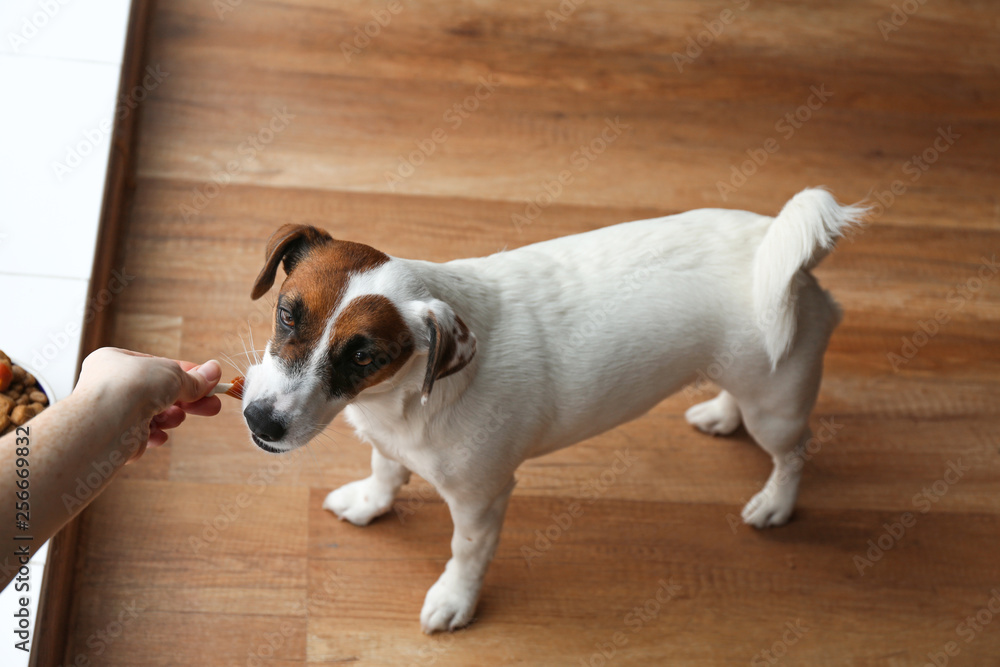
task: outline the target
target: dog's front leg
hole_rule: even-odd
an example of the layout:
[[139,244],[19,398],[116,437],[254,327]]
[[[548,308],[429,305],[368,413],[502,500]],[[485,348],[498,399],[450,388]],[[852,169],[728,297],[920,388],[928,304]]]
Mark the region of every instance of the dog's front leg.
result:
[[371,463],[372,473],[369,477],[345,485],[329,493],[322,504],[324,508],[333,512],[340,518],[359,526],[364,526],[390,509],[396,495],[401,487],[409,481],[410,471],[403,465],[385,457],[373,446]]
[[484,576],[496,550],[505,513],[515,482],[511,479],[498,494],[482,496],[468,492],[452,494],[442,490],[454,523],[451,558],[447,563],[444,572],[428,592],[421,613],[422,630],[428,634],[438,631],[458,629],[472,621]]

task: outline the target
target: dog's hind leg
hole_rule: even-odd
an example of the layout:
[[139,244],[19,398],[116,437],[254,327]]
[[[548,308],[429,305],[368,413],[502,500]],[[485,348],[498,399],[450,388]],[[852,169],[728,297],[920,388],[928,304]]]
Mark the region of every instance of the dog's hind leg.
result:
[[788,521],[794,509],[802,473],[801,449],[811,434],[805,422],[808,415],[786,415],[769,413],[750,408],[744,414],[746,428],[762,448],[771,455],[774,467],[763,489],[746,504],[742,512],[743,521],[758,528],[781,525]]
[[702,431],[714,435],[728,435],[737,429],[741,422],[740,409],[735,398],[728,391],[723,391],[713,399],[694,405],[686,411],[685,417],[688,422]]
[[341,519],[360,526],[366,525],[375,518],[389,511],[399,489],[409,481],[410,471],[404,466],[383,456],[376,447],[372,447],[371,476],[345,485],[329,493],[323,503],[323,508],[333,512]]
[[735,395],[747,431],[772,458],[773,470],[764,488],[749,501],[742,512],[743,521],[758,528],[783,524],[791,517],[796,500],[804,462],[801,452],[810,436],[808,420],[818,394],[822,371],[822,356],[829,334],[821,329],[802,336],[790,355],[780,363],[774,373],[769,373],[762,361],[754,368],[745,369],[726,378],[721,382]]

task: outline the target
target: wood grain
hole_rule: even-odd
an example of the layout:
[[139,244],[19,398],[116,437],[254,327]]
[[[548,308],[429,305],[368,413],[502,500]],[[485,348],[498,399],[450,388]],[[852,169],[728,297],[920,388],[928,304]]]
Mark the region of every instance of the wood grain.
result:
[[[113,343],[245,366],[270,332],[272,298],[248,299],[268,235],[283,223],[310,223],[392,254],[439,261],[477,255],[625,221],[703,207],[739,207],[773,215],[798,189],[824,183],[841,199],[878,202],[870,222],[816,270],[846,312],[830,346],[813,428],[827,427],[806,468],[798,510],[789,526],[759,533],[738,523],[739,510],[769,474],[769,461],[743,430],[728,438],[703,437],[683,421],[685,408],[712,395],[710,385],[683,390],[634,423],[523,466],[475,625],[453,635],[424,637],[417,621],[422,598],[449,556],[450,523],[446,507],[425,481],[414,478],[389,514],[363,529],[337,521],[320,507],[328,490],[368,474],[369,453],[340,418],[308,448],[281,459],[252,447],[234,401],[214,420],[192,419],[85,512],[66,664],[79,655],[109,665],[407,665],[922,665],[958,648],[948,664],[999,665],[1000,622],[965,635],[966,619],[986,609],[1000,580],[995,554],[1000,534],[1000,275],[990,271],[1000,248],[1000,86],[1000,28],[988,2],[924,3],[883,40],[878,21],[892,20],[893,2],[586,2],[550,27],[558,3],[406,3],[350,61],[341,50],[386,3],[307,0],[235,3],[220,17],[213,3],[185,0],[157,6],[146,61],[171,73],[142,106],[134,198],[123,238],[124,270],[138,277],[117,299]],[[100,656],[87,643],[136,599],[145,609]],[[679,72],[674,56],[727,9],[735,18]],[[447,136],[399,183],[386,178],[440,127]],[[574,178],[525,225],[515,221],[564,169]],[[771,137],[779,147],[732,192],[719,190]],[[822,86],[833,93],[790,134],[780,123]],[[593,160],[574,155],[617,119],[624,129]],[[497,84],[459,124],[447,112],[474,93],[483,79]],[[565,530],[557,518],[597,484],[601,492]],[[604,485],[600,477],[625,450],[636,463]],[[949,127],[958,137],[941,151],[933,143]],[[222,528],[211,542],[196,549],[214,519]],[[907,514],[914,520],[897,539],[891,535]],[[925,171],[912,160],[934,149]]]

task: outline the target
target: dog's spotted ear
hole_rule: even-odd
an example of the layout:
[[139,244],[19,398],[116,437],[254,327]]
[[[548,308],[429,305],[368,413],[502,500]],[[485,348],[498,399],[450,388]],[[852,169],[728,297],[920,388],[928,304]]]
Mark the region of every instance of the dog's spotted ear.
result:
[[426,328],[428,344],[428,358],[422,390],[421,403],[426,404],[435,381],[462,370],[476,354],[476,337],[461,318],[443,301],[433,300],[422,305],[421,317]]
[[308,225],[285,224],[270,237],[265,251],[266,259],[265,264],[255,281],[251,294],[252,300],[257,300],[267,292],[274,284],[278,265],[282,262],[286,275],[292,271],[296,263],[310,247],[327,243],[334,239],[325,231]]

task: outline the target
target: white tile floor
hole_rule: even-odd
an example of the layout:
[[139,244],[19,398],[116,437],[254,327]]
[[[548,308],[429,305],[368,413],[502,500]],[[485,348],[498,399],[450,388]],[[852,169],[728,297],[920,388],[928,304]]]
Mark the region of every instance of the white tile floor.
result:
[[[6,311],[0,321],[0,348],[26,365],[49,383],[57,400],[71,392],[78,363],[80,335],[83,323],[107,168],[131,0],[3,0],[0,4],[0,119],[4,134],[0,163],[0,293],[6,295]],[[12,628],[19,593],[8,587],[0,597],[0,650],[0,665],[15,667],[28,665],[28,654],[15,649]],[[31,560],[31,616],[35,617],[46,554],[44,545]],[[32,644],[46,629],[33,628]]]

